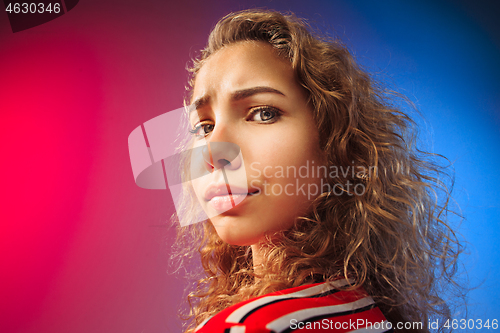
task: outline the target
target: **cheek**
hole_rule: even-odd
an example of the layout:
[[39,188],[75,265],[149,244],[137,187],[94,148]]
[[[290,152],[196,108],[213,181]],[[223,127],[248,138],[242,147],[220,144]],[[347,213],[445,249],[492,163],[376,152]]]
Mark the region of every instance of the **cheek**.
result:
[[207,175],[208,171],[206,167],[204,158],[202,152],[204,147],[201,143],[192,146],[190,149],[186,151],[189,153],[188,160],[190,182],[191,180],[195,190],[200,186],[202,177]]
[[[275,183],[281,183],[296,182],[294,175],[298,173],[301,168],[308,168],[321,165],[323,159],[319,149],[319,144],[309,138],[300,141],[293,137],[292,140],[285,140],[275,141],[266,149],[250,149],[247,154],[248,160],[247,175],[250,175],[249,180],[260,178]],[[298,176],[299,183],[316,182],[316,180],[308,179],[302,179]]]
[[319,144],[314,137],[309,137],[305,134],[300,136],[292,137],[287,140],[283,140],[282,145],[277,146],[275,150],[272,158],[276,163],[277,165],[292,166],[298,167],[306,164],[307,161],[312,162],[314,159],[317,163],[320,157],[319,148]]
[[303,128],[289,126],[272,132],[257,136],[252,142],[247,145],[248,152],[260,158],[264,158],[275,165],[284,165],[291,162],[294,166],[293,160],[303,160],[313,156],[319,147],[319,142],[314,131],[308,131]]
[[200,204],[204,202],[203,201],[202,185],[199,181],[193,180],[192,180],[189,185],[192,189],[193,190],[197,200]]

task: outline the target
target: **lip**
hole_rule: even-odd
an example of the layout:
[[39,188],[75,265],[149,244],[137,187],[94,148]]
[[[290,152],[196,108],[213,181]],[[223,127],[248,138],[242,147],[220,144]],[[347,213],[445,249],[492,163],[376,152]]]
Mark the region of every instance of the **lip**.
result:
[[207,188],[204,194],[204,198],[207,202],[208,201],[212,200],[214,197],[234,195],[245,195],[252,194],[254,193],[249,193],[247,189],[244,189],[240,187],[234,186],[228,185],[230,184],[222,183],[224,184],[211,185]]
[[[241,203],[248,197],[253,195],[257,193],[258,191],[248,193],[248,189],[244,189],[240,187],[234,186],[229,186],[224,183],[222,184],[214,185],[210,185],[205,192],[204,198],[208,204],[213,210],[219,214],[230,210],[234,208]],[[227,192],[231,192],[230,194]]]

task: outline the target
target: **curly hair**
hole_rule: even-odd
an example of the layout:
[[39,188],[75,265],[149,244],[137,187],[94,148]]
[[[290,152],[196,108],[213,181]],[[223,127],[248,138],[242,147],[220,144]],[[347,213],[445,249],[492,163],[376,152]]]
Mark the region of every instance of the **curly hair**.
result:
[[396,106],[395,99],[402,97],[381,88],[358,66],[349,51],[338,40],[319,36],[303,21],[294,16],[267,10],[246,10],[227,15],[218,22],[210,34],[207,46],[193,63],[189,91],[193,88],[197,73],[210,56],[223,48],[242,41],[258,41],[270,44],[278,56],[289,61],[300,83],[306,90],[320,137],[320,146],[330,166],[363,166],[364,173],[336,175],[328,180],[332,184],[362,184],[365,189],[361,195],[347,191],[338,196],[328,192],[322,193],[312,202],[309,214],[297,218],[294,227],[269,240],[265,250],[263,271],[255,272],[252,266],[252,254],[249,246],[237,246],[226,244],[220,239],[210,221],[182,228],[178,235],[178,246],[200,255],[204,274],[188,298],[191,308],[189,333],[197,325],[226,307],[248,298],[312,282],[328,281],[347,276],[354,277],[355,283],[347,288],[362,286],[374,299],[390,322],[408,321],[424,323],[423,331],[428,332],[427,321],[433,317],[450,318],[450,306],[443,295],[444,291],[457,285],[455,279],[457,259],[462,247],[448,222],[449,191],[441,177],[447,173],[435,162],[436,156],[416,149],[415,123]]

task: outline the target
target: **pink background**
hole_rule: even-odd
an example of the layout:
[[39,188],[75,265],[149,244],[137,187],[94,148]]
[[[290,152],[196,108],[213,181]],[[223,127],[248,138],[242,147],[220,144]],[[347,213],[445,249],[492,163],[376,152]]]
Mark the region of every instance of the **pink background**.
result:
[[184,282],[181,275],[167,274],[173,233],[166,225],[174,207],[168,191],[143,190],[135,185],[128,156],[127,137],[134,128],[157,115],[181,106],[186,82],[185,67],[191,51],[203,44],[212,22],[199,19],[211,8],[201,6],[177,8],[160,3],[81,1],[72,11],[49,23],[14,34],[10,30],[5,13],[0,13],[0,93],[2,162],[0,167],[2,178],[0,253],[0,332],[180,332],[180,322],[176,314],[183,297]]

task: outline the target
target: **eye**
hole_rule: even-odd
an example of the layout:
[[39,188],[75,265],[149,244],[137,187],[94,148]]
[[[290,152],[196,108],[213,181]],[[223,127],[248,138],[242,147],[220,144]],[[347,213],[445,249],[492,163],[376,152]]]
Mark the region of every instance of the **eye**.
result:
[[214,124],[208,123],[197,123],[199,124],[195,125],[193,129],[189,131],[191,134],[200,139],[205,137],[206,136],[211,132],[212,132],[214,128]]
[[264,107],[260,107],[253,109],[249,120],[254,121],[256,121],[262,123],[272,123],[276,122],[281,114],[281,112],[277,109],[272,107],[266,106]]

